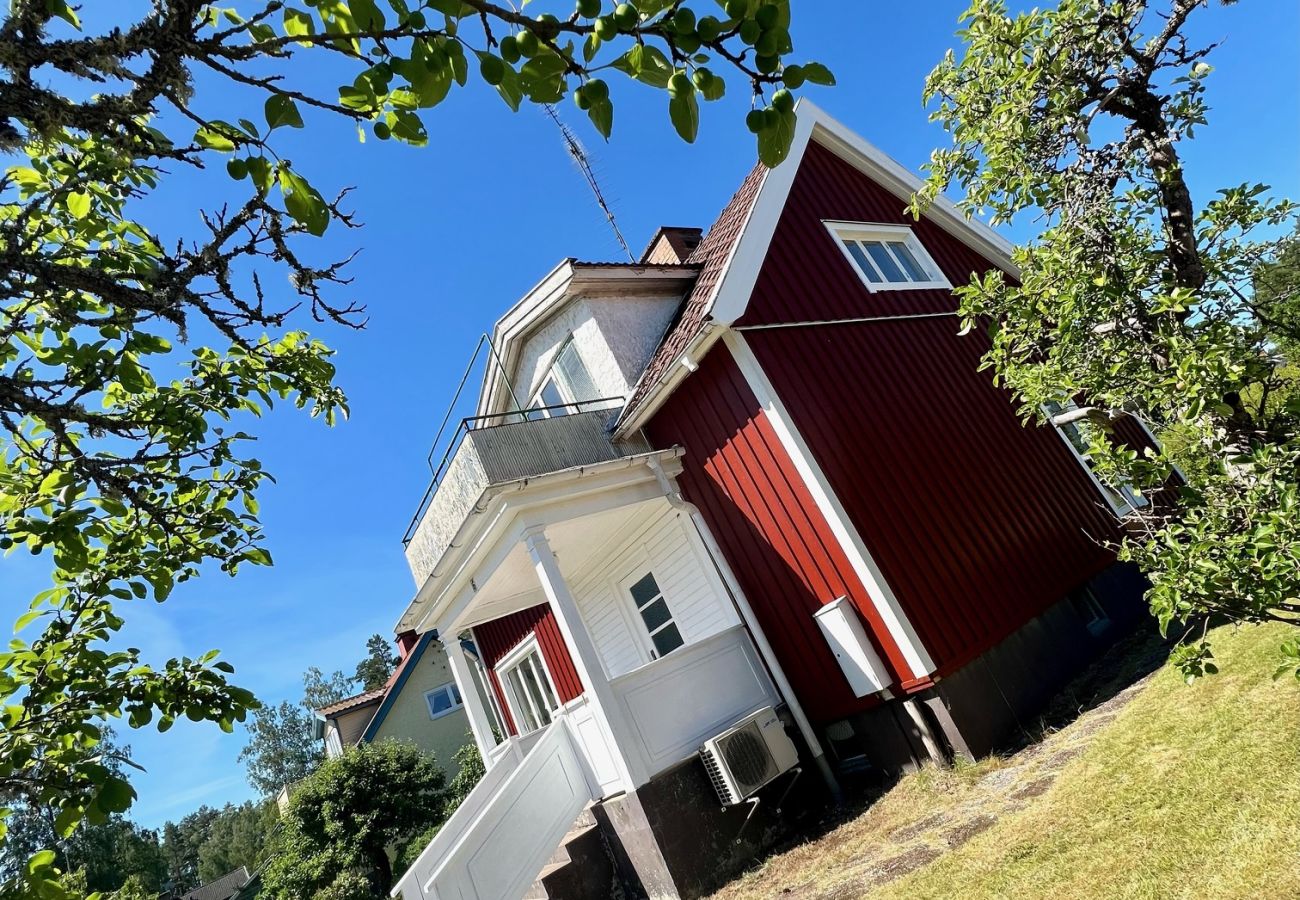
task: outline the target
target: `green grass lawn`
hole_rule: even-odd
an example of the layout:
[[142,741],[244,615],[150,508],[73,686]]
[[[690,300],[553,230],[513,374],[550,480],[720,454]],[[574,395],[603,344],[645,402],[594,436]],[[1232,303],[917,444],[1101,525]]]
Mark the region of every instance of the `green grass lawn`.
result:
[[[1272,681],[1277,649],[1288,629],[1281,626],[1220,630],[1213,638],[1222,673],[1188,686],[1171,669],[1162,669],[1135,690],[1082,716],[1017,755],[948,770],[928,769],[907,777],[874,804],[830,832],[777,855],[720,892],[726,900],[882,897],[927,900],[934,898],[1300,898],[1300,686],[1295,679]],[[1134,657],[1121,650],[1103,660],[1094,676],[1128,683],[1124,668]]]
[[1035,802],[922,869],[879,890],[878,896],[903,898],[978,897],[1215,897],[1300,898],[1300,687],[1295,680],[1272,681],[1277,646],[1287,630],[1280,626],[1221,630],[1214,639],[1222,673],[1186,686],[1173,670],[1163,670],[1061,774],[1050,791]]

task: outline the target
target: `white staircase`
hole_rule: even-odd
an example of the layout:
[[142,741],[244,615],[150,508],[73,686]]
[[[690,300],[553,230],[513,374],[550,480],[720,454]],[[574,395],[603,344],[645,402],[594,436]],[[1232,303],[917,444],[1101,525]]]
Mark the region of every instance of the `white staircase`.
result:
[[577,744],[568,716],[560,714],[524,755],[516,745],[499,759],[450,818],[394,888],[391,895],[406,900],[519,900],[525,896],[584,808],[601,794]]

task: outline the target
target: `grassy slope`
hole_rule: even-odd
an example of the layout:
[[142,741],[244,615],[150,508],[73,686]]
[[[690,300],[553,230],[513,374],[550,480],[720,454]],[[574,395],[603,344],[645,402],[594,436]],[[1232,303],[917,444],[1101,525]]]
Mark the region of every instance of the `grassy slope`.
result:
[[1187,687],[1171,670],[1161,671],[1037,801],[913,874],[879,889],[870,896],[909,898],[972,897],[1271,897],[1300,897],[1300,684],[1271,681],[1273,661],[1283,628],[1252,628],[1218,633],[1214,643],[1223,673]]

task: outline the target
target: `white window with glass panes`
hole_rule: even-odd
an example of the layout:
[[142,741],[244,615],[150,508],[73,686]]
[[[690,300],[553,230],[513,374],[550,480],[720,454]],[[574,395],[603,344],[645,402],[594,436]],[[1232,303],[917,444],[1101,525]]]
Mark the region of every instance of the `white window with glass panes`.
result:
[[527,734],[549,725],[560,706],[554,686],[545,667],[537,640],[530,636],[497,664],[495,671],[505,695],[509,709],[519,735]]
[[642,571],[624,580],[620,587],[633,607],[636,623],[642,637],[642,641],[650,659],[658,659],[684,645],[684,639],[669,607],[668,602],[652,571]]
[[598,399],[594,383],[578,351],[576,343],[571,334],[564,341],[529,402],[529,418],[547,418],[576,411],[569,407],[573,404]]
[[[1063,424],[1052,424],[1105,498],[1115,514],[1121,516],[1148,505],[1148,500],[1124,483],[1113,485],[1103,480],[1096,471],[1096,466],[1090,452],[1092,438],[1091,427],[1084,418]],[[1074,400],[1064,400],[1059,402],[1050,401],[1043,406],[1050,419],[1078,408]]]
[[453,681],[439,686],[425,693],[425,697],[431,719],[438,719],[455,711],[463,706],[463,702],[457,686]]
[[891,290],[951,288],[950,284],[909,226],[827,221],[826,226],[834,239],[867,288],[872,291]]

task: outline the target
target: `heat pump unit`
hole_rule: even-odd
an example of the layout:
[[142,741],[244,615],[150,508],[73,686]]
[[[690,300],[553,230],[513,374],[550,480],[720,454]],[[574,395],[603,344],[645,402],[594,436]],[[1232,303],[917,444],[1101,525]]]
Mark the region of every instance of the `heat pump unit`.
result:
[[771,706],[750,715],[704,744],[700,753],[711,781],[724,805],[738,804],[780,775],[798,764],[797,750],[786,733],[783,724]]

